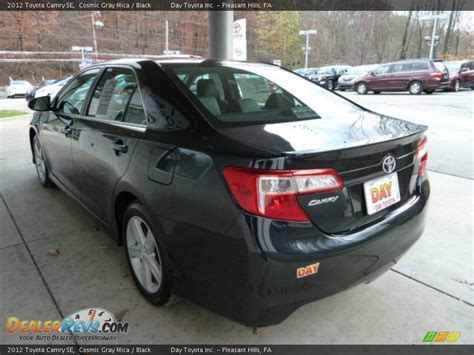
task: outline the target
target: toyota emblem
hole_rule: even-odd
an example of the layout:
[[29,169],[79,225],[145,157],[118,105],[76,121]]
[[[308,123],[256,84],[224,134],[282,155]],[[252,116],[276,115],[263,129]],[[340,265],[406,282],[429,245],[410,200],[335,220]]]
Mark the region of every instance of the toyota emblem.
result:
[[395,170],[396,166],[396,162],[395,158],[391,155],[387,155],[383,160],[382,163],[382,167],[385,173],[391,173]]

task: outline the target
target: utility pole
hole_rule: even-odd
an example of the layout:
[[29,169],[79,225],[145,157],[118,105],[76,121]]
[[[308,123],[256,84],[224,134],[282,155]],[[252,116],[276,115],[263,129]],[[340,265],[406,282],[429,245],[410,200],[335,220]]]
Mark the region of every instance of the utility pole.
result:
[[305,43],[305,47],[303,48],[305,55],[305,68],[309,67],[308,66],[308,56],[311,49],[309,46],[309,35],[312,34],[317,34],[317,30],[313,29],[311,30],[303,30],[299,31],[299,35],[306,36]]

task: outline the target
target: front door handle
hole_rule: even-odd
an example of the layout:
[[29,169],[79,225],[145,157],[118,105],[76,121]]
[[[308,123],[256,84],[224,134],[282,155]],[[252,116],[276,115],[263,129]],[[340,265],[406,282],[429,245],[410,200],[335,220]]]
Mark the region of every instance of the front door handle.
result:
[[124,154],[128,152],[128,147],[127,145],[123,143],[123,141],[119,139],[113,143],[112,148],[116,153],[118,155],[120,155],[121,153],[125,153]]

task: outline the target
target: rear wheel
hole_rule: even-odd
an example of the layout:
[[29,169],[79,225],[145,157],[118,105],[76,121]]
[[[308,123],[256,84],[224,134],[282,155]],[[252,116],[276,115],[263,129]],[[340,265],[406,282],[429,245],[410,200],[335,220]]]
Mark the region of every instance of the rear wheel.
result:
[[328,80],[326,83],[326,88],[329,90],[333,91],[334,89],[334,82],[332,80]]
[[356,87],[356,89],[357,93],[363,95],[363,94],[367,94],[368,90],[368,87],[366,83],[358,83]]
[[433,90],[428,90],[424,92],[427,94],[431,94],[435,91]]
[[460,90],[461,84],[460,80],[456,80],[454,87],[454,91],[457,92]]
[[165,306],[171,304],[176,299],[171,293],[171,272],[165,262],[163,255],[163,249],[150,222],[151,219],[148,213],[142,205],[138,203],[132,203],[125,212],[123,220],[122,229],[127,260],[135,282],[143,296],[150,302],[158,306]]
[[417,81],[414,81],[410,83],[408,87],[408,92],[409,90],[410,94],[415,94],[413,95],[420,94],[423,90],[423,86],[421,82]]
[[382,92],[380,91],[374,91],[374,94],[380,94]]
[[345,91],[347,89],[343,88],[338,89],[341,91]]
[[33,136],[33,152],[35,165],[38,179],[43,186],[48,187],[53,187],[54,185],[49,176],[49,170],[46,164],[41,144],[37,135]]

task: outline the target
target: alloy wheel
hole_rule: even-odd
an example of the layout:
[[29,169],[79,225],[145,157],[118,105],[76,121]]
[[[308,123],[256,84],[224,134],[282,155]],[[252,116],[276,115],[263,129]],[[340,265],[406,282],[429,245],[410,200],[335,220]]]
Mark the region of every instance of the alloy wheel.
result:
[[458,80],[456,80],[455,84],[454,91],[457,92],[460,90],[460,81]]
[[126,240],[129,259],[134,273],[140,284],[147,292],[154,293],[158,291],[162,282],[162,265],[159,250],[154,237],[150,228],[144,220],[138,216],[133,216],[128,220],[126,231]]
[[358,94],[366,94],[368,89],[366,84],[362,83],[361,83],[357,85],[357,90]]
[[421,93],[422,89],[422,87],[420,83],[418,82],[414,82],[410,84],[409,91],[412,94],[417,94]]

